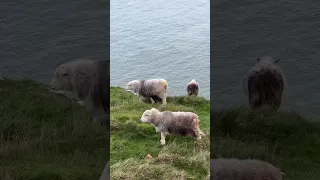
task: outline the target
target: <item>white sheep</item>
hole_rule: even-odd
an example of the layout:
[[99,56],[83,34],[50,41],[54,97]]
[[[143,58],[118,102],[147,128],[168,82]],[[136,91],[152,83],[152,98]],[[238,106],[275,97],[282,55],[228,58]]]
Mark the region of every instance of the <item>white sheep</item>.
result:
[[88,111],[92,113],[94,118],[94,122],[97,123],[99,122],[103,125],[108,125],[109,119],[109,107],[110,109],[109,100],[109,91],[110,88],[109,75],[110,70],[109,65],[109,61],[105,60],[100,60],[96,61],[81,59],[62,64],[58,66],[50,84],[52,90],[55,92],[63,91],[63,94],[69,97],[78,99],[80,104],[82,104],[86,107]]
[[161,145],[165,145],[166,143],[165,139],[167,135],[171,134],[172,133],[181,135],[185,136],[187,135],[196,137],[198,141],[199,140],[201,139],[201,135],[206,135],[200,130],[199,125],[200,120],[198,119],[198,115],[192,112],[173,112],[167,111],[161,112],[157,109],[155,108],[150,109],[152,110],[146,110],[143,114],[140,120],[143,122],[152,124],[154,126],[157,133],[161,132]]
[[162,101],[162,105],[166,105],[167,103],[166,99],[168,95],[168,82],[164,79],[159,78],[159,79],[139,80],[133,80],[127,83],[126,88],[126,90],[134,93],[134,94],[138,96],[140,101],[147,99],[151,101],[153,103],[155,103],[155,99],[153,98],[157,97],[161,99]]
[[187,92],[189,96],[193,95],[198,96],[200,88],[199,83],[195,81],[197,80],[193,79],[187,84]]
[[[282,94],[284,90],[284,75],[280,67],[275,64],[279,62],[279,60],[275,60],[269,56],[265,56],[261,58],[261,60],[257,57],[258,62],[249,72],[247,79],[247,85],[243,84],[245,89],[245,93],[248,95],[248,99],[250,107],[254,110],[263,106],[270,105],[273,109],[277,110],[280,106],[282,101]],[[245,78],[243,82],[244,84],[246,79]]]

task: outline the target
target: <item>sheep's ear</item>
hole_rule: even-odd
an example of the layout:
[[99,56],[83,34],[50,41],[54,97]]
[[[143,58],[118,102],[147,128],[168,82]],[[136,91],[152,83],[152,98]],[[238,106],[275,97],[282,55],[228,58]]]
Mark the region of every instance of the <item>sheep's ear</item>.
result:
[[157,111],[159,110],[155,108],[151,108],[151,112]]
[[279,59],[274,62],[277,63],[281,60]]
[[283,178],[287,175],[283,172],[280,173],[282,178]]
[[259,57],[258,59],[257,57],[257,61],[260,61]]

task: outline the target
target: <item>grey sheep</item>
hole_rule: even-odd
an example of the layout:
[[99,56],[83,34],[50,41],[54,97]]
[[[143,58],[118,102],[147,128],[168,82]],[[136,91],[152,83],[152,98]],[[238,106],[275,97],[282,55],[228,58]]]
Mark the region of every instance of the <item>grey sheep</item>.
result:
[[156,133],[161,133],[161,145],[165,145],[166,143],[165,139],[168,134],[172,133],[184,136],[193,136],[197,138],[197,140],[200,140],[202,135],[206,135],[200,130],[199,125],[200,120],[198,119],[198,115],[192,112],[173,112],[167,111],[161,112],[157,109],[155,108],[150,109],[152,110],[146,110],[143,114],[140,120],[143,122],[153,124],[151,125],[155,126]]
[[80,104],[84,105],[88,111],[92,113],[94,119],[94,123],[101,123],[102,126],[109,126],[109,97],[110,87],[109,76],[110,70],[109,61],[105,60],[98,60],[96,61],[81,59],[69,62],[59,65],[57,68],[50,84],[53,91],[56,92],[62,91],[62,93],[68,97],[75,98],[79,100]]
[[282,172],[279,168],[277,168],[271,164],[260,160],[248,159],[243,160],[235,159],[234,158],[230,159],[219,158],[217,159],[210,159],[210,180],[283,180],[286,174]]
[[194,80],[196,79],[192,79],[187,85],[187,92],[189,96],[193,95],[198,96],[200,88],[199,83]]
[[258,62],[250,71],[247,78],[247,90],[246,92],[245,79],[243,80],[245,92],[248,97],[249,105],[253,111],[263,106],[270,105],[273,109],[278,110],[281,104],[282,100],[282,96],[284,88],[284,75],[281,69],[275,64],[279,62],[279,60],[275,61],[272,57],[268,56],[264,56],[261,60],[257,58]]
[[153,105],[155,103],[155,99],[153,98],[157,97],[161,99],[162,101],[162,105],[166,105],[167,103],[166,99],[168,95],[168,82],[164,79],[159,78],[159,79],[139,80],[133,80],[127,83],[125,90],[132,92],[136,95],[138,96],[140,101],[146,100],[146,99],[151,101]]

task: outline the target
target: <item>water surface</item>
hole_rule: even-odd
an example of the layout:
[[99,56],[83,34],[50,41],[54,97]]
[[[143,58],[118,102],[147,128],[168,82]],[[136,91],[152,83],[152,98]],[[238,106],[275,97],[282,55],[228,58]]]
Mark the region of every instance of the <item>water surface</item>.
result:
[[167,80],[169,84],[169,96],[178,95],[186,95],[186,84],[192,79],[196,79],[200,85],[200,96],[210,99],[210,11],[209,0],[191,1],[185,0],[169,1],[171,0],[153,1],[138,0],[134,1],[112,0],[110,3],[110,29],[111,85],[123,87],[130,81],[136,79],[142,79],[163,78]]
[[258,0],[253,2],[248,0],[241,1],[223,0],[214,0],[212,14],[213,17],[212,21],[213,33],[211,37],[214,45],[212,51],[213,55],[211,72],[212,76],[211,82],[213,85],[211,89],[213,102],[213,107],[219,108],[243,105],[247,105],[247,99],[242,87],[242,79],[253,65],[257,62],[256,58],[265,55],[270,55],[281,59],[278,65],[283,69],[286,76],[287,82],[284,92],[284,99],[282,109],[296,111],[306,116],[313,117],[320,117],[320,82],[318,79],[320,75],[320,11],[320,1],[315,0],[301,1],[291,1],[287,0],[273,1]]
[[56,66],[62,63],[79,58],[100,59],[106,59],[109,57],[108,46],[108,10],[107,1],[103,0],[97,0],[94,2],[87,0],[81,0],[77,1],[73,0],[65,1],[61,0],[53,1],[42,0],[32,1],[25,1],[19,0],[13,1],[5,0],[0,2],[0,47],[1,51],[0,70],[0,76],[7,76],[21,78],[28,78],[46,83],[50,81]]

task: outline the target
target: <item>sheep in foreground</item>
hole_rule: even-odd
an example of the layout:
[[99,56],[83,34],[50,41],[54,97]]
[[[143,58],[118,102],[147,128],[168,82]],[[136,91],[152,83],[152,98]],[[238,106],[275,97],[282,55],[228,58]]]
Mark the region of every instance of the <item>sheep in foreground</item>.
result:
[[84,105],[88,111],[92,113],[94,119],[94,123],[101,123],[102,126],[109,126],[109,96],[110,92],[109,88],[109,74],[110,70],[109,65],[109,61],[105,60],[100,60],[96,61],[81,59],[62,64],[58,66],[50,84],[51,85],[51,89],[55,92],[61,93],[68,97],[73,98],[80,100],[79,103]]
[[283,180],[285,175],[280,169],[267,162],[259,160],[248,159],[244,160],[234,159],[235,158],[229,159],[220,158],[216,159],[210,159],[210,179],[213,180]]
[[[249,104],[252,110],[254,110],[263,106],[270,105],[273,109],[278,110],[281,104],[282,99],[282,95],[284,88],[284,75],[281,69],[275,64],[279,62],[279,60],[275,60],[271,56],[266,56],[260,59],[257,57],[258,63],[251,69],[247,78],[247,93],[245,88],[245,84],[244,85],[245,92],[248,96]],[[245,83],[245,79],[244,79],[243,83]]]
[[159,79],[139,80],[133,80],[127,83],[126,88],[127,91],[132,92],[136,95],[138,96],[140,101],[146,100],[150,100],[154,105],[155,101],[154,98],[157,97],[161,99],[162,101],[162,105],[166,105],[167,104],[166,99],[168,95],[168,82],[164,79],[160,79],[159,77]]
[[199,84],[194,80],[196,79],[192,79],[187,85],[187,92],[189,96],[193,95],[198,96],[200,88]]
[[192,112],[172,112],[168,111],[160,112],[158,109],[154,108],[150,109],[152,110],[146,110],[143,114],[141,118],[142,123],[143,122],[152,124],[154,126],[157,133],[161,132],[161,145],[165,145],[166,143],[165,139],[167,135],[168,135],[172,133],[184,136],[193,136],[197,138],[197,140],[200,140],[202,135],[206,135],[200,130],[199,125],[200,120],[198,119],[198,115]]

